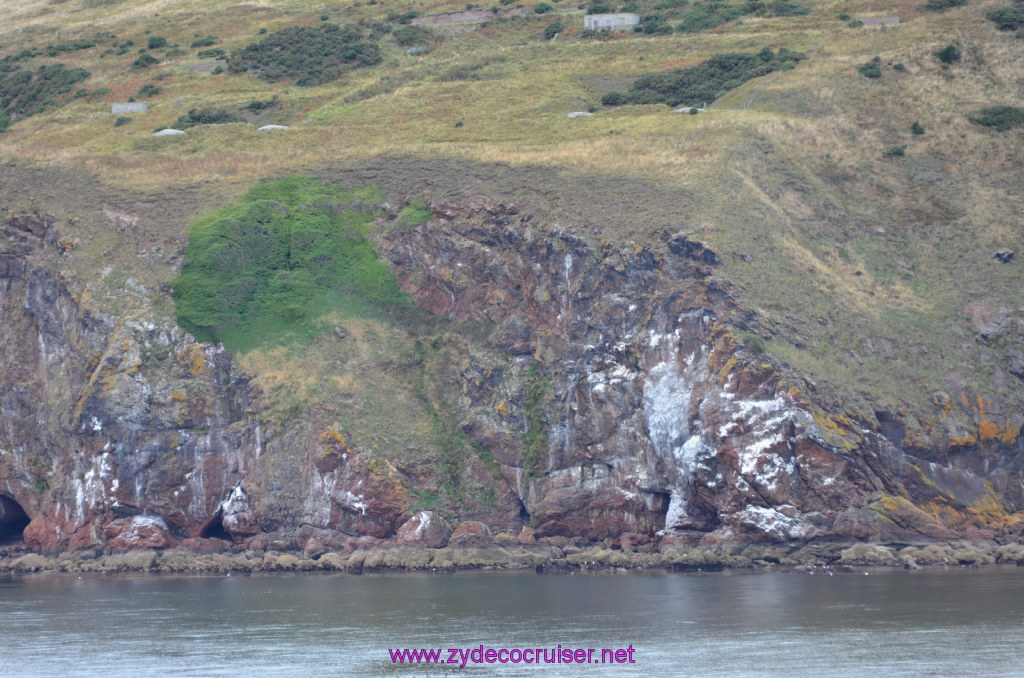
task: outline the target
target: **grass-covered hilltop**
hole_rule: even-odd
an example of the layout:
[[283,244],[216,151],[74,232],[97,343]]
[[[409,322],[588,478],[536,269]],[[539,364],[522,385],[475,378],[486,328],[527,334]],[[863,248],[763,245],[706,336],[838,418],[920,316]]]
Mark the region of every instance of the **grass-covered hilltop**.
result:
[[[1017,525],[1024,499],[1011,476],[989,477],[985,459],[1020,459],[1024,396],[1024,3],[1019,0],[644,0],[463,3],[424,1],[24,0],[0,8],[0,202],[11,234],[41,219],[53,235],[38,252],[0,244],[0,257],[25,257],[74,302],[66,309],[30,275],[12,309],[30,308],[29,298],[61,310],[68,350],[47,362],[67,372],[42,378],[33,397],[48,404],[28,435],[11,394],[0,453],[68,435],[112,436],[108,444],[80,443],[67,465],[0,462],[0,478],[34,524],[91,477],[92,454],[114,454],[120,474],[153,473],[140,489],[96,490],[90,516],[112,499],[164,517],[177,535],[242,539],[300,524],[387,539],[417,511],[434,511],[451,525],[478,519],[497,529],[604,539],[609,530],[650,536],[664,529],[740,533],[744,519],[701,518],[693,479],[655,481],[615,460],[642,458],[635,440],[697,474],[705,448],[729,458],[750,496],[727,508],[731,515],[794,504],[800,512],[757,529],[785,540],[832,533],[871,539],[837,518],[857,486],[857,506],[909,531],[936,537],[930,522],[992,530]],[[189,507],[182,450],[214,450],[254,447],[256,461],[226,461]],[[11,381],[36,345],[35,320],[9,324],[0,351]],[[813,475],[783,460],[813,457],[796,440],[809,441],[867,471]],[[585,32],[585,17],[605,13],[637,14],[635,28]],[[889,465],[864,452],[875,435],[909,456]],[[613,481],[645,496],[607,505],[601,493]],[[981,477],[976,487],[928,468],[953,464]],[[299,462],[270,466],[265,445]],[[637,387],[616,400],[605,391],[634,379]],[[783,443],[771,461],[743,459]],[[255,528],[227,517],[249,510]],[[378,505],[351,488],[372,486]],[[256,428],[219,433],[250,419]],[[661,355],[671,335],[677,358]]]

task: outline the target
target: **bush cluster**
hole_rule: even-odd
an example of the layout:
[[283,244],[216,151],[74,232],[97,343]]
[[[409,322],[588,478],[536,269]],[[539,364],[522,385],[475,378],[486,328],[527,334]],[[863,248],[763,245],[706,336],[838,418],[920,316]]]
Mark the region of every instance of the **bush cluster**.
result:
[[1016,5],[991,9],[987,14],[987,18],[995,23],[997,27],[1001,30],[1009,31],[1024,28],[1024,3],[1018,2]]
[[143,97],[148,97],[158,95],[162,91],[160,87],[152,83],[146,83],[141,87],[136,96]]
[[936,57],[945,64],[951,64],[960,60],[961,56],[960,50],[954,45],[951,44],[936,52]]
[[81,39],[53,45],[48,45],[45,52],[47,56],[53,57],[63,53],[87,49],[94,47],[97,44],[95,40]]
[[945,11],[945,10],[953,7],[969,5],[969,0],[928,0],[925,4],[925,8],[935,11]]
[[379,46],[371,39],[365,36],[361,28],[353,25],[340,26],[326,23],[313,27],[290,27],[270,34],[260,41],[231,54],[228,70],[235,73],[253,70],[260,78],[270,82],[289,78],[302,86],[314,86],[336,79],[348,70],[379,64],[382,58]]
[[713,28],[732,20],[746,16],[767,16],[788,17],[808,14],[810,9],[791,0],[774,0],[770,2],[763,2],[755,0],[733,4],[710,0],[703,2],[696,2],[676,28],[679,32],[693,33]]
[[879,63],[873,61],[862,64],[858,69],[861,74],[869,78],[879,78],[882,76],[882,72]]
[[34,72],[28,69],[19,69],[4,76],[0,74],[0,109],[3,113],[0,120],[0,130],[5,129],[17,119],[28,117],[60,104],[60,95],[71,94],[74,85],[89,78],[90,72],[81,68],[65,68],[63,63],[39,66]]
[[185,115],[180,116],[176,121],[173,127],[177,129],[186,129],[197,125],[208,124],[222,124],[238,122],[246,122],[243,118],[232,112],[226,109],[218,108],[207,108],[205,109],[192,109]]
[[147,68],[160,62],[150,54],[144,53],[137,58],[133,63],[133,67],[141,69],[142,68]]
[[275,95],[267,100],[253,100],[248,104],[240,108],[256,112],[274,107],[279,104],[278,97]]
[[436,37],[433,31],[425,27],[421,26],[407,25],[395,29],[392,34],[397,44],[404,47],[420,46],[423,47],[427,46],[434,42]]
[[697,106],[712,102],[720,96],[751,79],[762,76],[777,70],[792,68],[795,63],[805,58],[804,54],[782,48],[776,53],[766,47],[760,53],[727,53],[718,55],[692,67],[654,74],[643,75],[635,81],[628,93],[610,92],[602,98],[602,104],[609,106],[628,104],[648,104],[663,103],[672,106],[684,105]]
[[1006,131],[1017,127],[1024,126],[1024,108],[1012,106],[996,106],[979,110],[968,117],[971,122],[992,128],[998,131]]

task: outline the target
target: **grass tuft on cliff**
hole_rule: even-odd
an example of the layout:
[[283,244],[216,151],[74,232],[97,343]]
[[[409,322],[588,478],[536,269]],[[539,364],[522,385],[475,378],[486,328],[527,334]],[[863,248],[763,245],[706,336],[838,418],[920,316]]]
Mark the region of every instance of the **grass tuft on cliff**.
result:
[[265,182],[249,191],[240,202],[195,223],[190,231],[186,265],[172,287],[179,324],[203,340],[220,341],[231,351],[244,351],[265,343],[311,337],[320,330],[315,320],[334,311],[367,305],[406,306],[410,303],[366,238],[374,213],[372,202],[378,196],[371,190],[349,192],[303,176]]

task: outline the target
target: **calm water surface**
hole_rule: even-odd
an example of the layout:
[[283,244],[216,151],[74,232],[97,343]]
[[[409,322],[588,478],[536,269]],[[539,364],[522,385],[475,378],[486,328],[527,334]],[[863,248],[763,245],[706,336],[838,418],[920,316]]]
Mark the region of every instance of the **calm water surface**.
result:
[[[28,577],[0,579],[0,676],[490,676],[1024,676],[1024,568],[972,571],[958,570],[828,576],[786,573],[591,576],[500,574],[182,578],[150,577],[127,578]],[[635,664],[603,665],[392,665],[387,648],[477,647],[635,648]]]

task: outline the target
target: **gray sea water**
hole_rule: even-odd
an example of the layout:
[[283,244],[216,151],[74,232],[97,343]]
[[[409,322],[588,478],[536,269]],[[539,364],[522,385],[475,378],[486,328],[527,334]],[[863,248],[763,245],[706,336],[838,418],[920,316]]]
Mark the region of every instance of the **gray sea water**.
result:
[[[132,676],[888,676],[1024,676],[1024,568],[826,575],[787,573],[680,574],[601,576],[474,573],[435,575],[79,578],[75,576],[0,577],[0,676]],[[470,663],[466,665],[393,664],[388,649],[441,648],[443,661],[449,658],[448,648],[480,648],[558,648],[603,650],[633,648],[634,663],[594,664]]]

